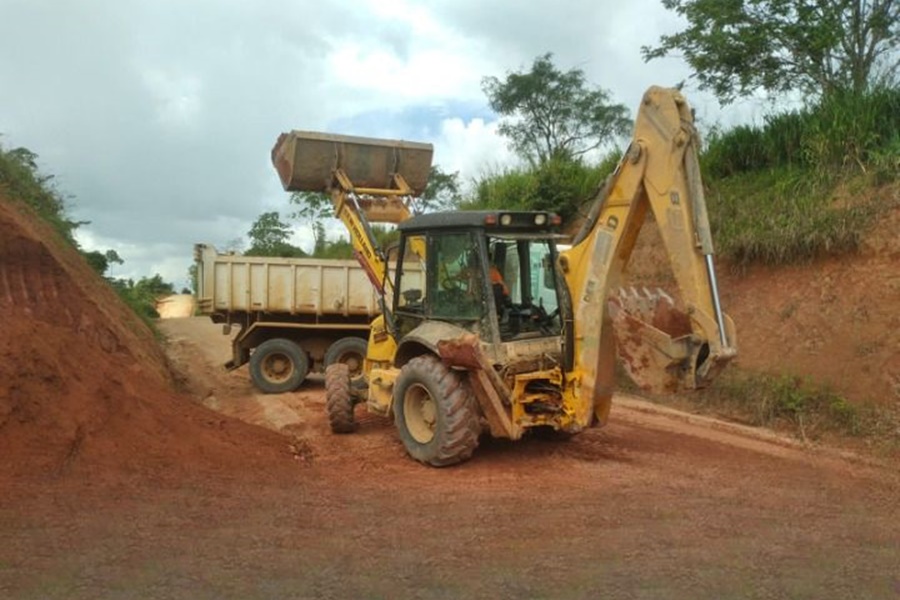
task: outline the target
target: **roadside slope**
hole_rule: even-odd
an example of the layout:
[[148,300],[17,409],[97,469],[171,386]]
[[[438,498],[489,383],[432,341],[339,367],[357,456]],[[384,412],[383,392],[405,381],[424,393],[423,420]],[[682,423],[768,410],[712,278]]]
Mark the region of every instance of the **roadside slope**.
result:
[[[859,253],[836,258],[825,258],[796,265],[779,267],[751,266],[742,272],[719,260],[718,269],[724,310],[732,316],[737,328],[739,355],[735,365],[746,370],[810,378],[820,384],[826,384],[853,403],[900,403],[900,237],[896,234],[900,226],[900,188],[887,188],[881,192],[893,196],[894,207],[886,210],[868,233]],[[651,220],[640,234],[629,269],[628,278],[630,285],[660,286],[671,293],[676,291],[657,227]]]
[[0,481],[41,480],[75,474],[101,482],[128,475],[164,480],[178,477],[188,471],[275,465],[289,454],[281,439],[208,411],[177,392],[165,358],[150,329],[133,314],[71,248],[59,240],[55,233],[20,205],[0,197],[0,319],[4,330],[0,340],[0,454]]

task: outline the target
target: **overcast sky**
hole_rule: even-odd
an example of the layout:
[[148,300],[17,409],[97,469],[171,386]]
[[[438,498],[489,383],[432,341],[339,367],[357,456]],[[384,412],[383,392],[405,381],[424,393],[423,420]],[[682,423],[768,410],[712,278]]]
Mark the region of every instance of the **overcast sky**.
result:
[[[137,278],[158,273],[178,287],[186,286],[193,242],[211,242],[221,247],[245,234],[263,211],[278,210],[284,215],[291,211],[270,161],[270,150],[281,131],[299,129],[430,142],[435,145],[434,162],[447,172],[459,171],[464,182],[513,162],[481,89],[481,78],[529,68],[535,57],[551,51],[558,69],[582,68],[590,85],[604,88],[634,113],[643,91],[652,84],[672,85],[690,76],[687,66],[676,58],[643,63],[639,49],[678,29],[681,23],[656,0],[622,2],[575,0],[435,0],[428,2],[393,0],[0,0],[0,141],[6,149],[23,146],[39,154],[42,171],[55,175],[59,189],[71,196],[71,216],[91,223],[79,229],[79,240],[87,250],[115,249],[126,263],[113,266],[112,276]],[[734,107],[725,114],[708,95],[685,90],[703,125],[734,123]],[[311,250],[310,229],[298,223],[295,243]]]

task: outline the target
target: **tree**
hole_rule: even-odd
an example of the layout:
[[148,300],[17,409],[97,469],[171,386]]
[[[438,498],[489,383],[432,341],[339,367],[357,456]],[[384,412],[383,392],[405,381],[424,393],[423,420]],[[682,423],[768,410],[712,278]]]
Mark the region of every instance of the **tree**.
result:
[[139,315],[145,318],[155,318],[159,316],[155,307],[158,300],[174,293],[174,285],[164,281],[158,273],[150,277],[143,277],[137,282],[131,279],[109,279],[113,288],[128,305]]
[[313,234],[314,242],[314,254],[318,256],[316,249],[323,248],[326,242],[324,220],[334,217],[331,199],[329,195],[321,192],[292,192],[289,201],[297,206],[297,210],[290,216],[310,226]]
[[81,251],[82,255],[88,263],[99,275],[104,276],[113,264],[124,264],[124,262],[115,250],[109,249],[104,253],[97,251],[91,251],[89,252]]
[[597,187],[616,165],[617,152],[597,166],[586,165],[583,161],[567,160],[551,160],[537,167],[512,169],[484,176],[477,181],[471,198],[462,203],[461,209],[496,210],[544,210],[558,213],[565,222],[574,217],[581,207],[596,191]]
[[313,224],[314,246],[312,255],[316,257],[320,257],[326,248],[327,242],[327,234],[323,222],[318,221]]
[[238,236],[226,242],[223,248],[225,252],[236,254],[242,253],[245,244],[245,240],[242,237]]
[[138,282],[134,284],[133,289],[137,296],[157,299],[174,294],[174,284],[165,282],[159,274],[155,274],[151,277],[142,277]]
[[306,256],[305,252],[289,243],[290,233],[290,226],[282,221],[277,211],[270,211],[262,214],[252,226],[248,234],[250,241],[250,247],[245,254],[251,256],[274,256],[291,257]]
[[92,251],[88,252],[82,252],[82,256],[95,272],[101,276],[104,276],[109,267],[108,261],[104,254],[98,251]]
[[190,289],[188,293],[192,293],[196,295],[199,291],[199,270],[197,264],[193,262],[188,268],[188,280],[190,283]]
[[446,173],[437,165],[432,165],[427,185],[418,201],[414,211],[417,214],[434,211],[444,211],[457,209],[462,199],[460,189],[458,172]]
[[505,118],[500,124],[499,132],[510,139],[510,147],[533,165],[539,165],[554,159],[573,159],[601,146],[605,141],[625,134],[631,126],[628,110],[622,104],[610,104],[609,92],[601,89],[587,89],[584,72],[578,68],[563,72],[554,67],[551,52],[535,59],[530,72],[509,72],[503,82],[494,76],[482,79],[482,86],[492,109]]
[[771,94],[797,90],[815,97],[828,95],[839,90],[863,92],[873,83],[895,83],[900,56],[900,0],[662,0],[664,7],[677,13],[689,22],[684,31],[660,37],[660,46],[641,48],[646,62],[679,51],[691,66],[701,89],[710,89],[724,104],[761,89]]

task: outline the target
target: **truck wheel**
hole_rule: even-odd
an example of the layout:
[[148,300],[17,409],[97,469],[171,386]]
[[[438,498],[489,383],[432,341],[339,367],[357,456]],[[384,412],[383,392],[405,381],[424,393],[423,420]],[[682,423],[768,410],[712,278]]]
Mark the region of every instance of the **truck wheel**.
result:
[[478,443],[480,428],[475,400],[469,387],[456,372],[447,367],[436,356],[424,355],[412,359],[403,367],[395,385],[393,397],[395,422],[401,439],[410,455],[418,461],[439,467],[458,463],[470,458]]
[[250,356],[249,367],[251,378],[256,387],[265,393],[281,393],[295,390],[303,381],[308,373],[309,365],[309,360],[304,350],[297,344],[291,340],[280,338],[276,338],[265,341],[256,348]]
[[326,406],[331,429],[334,434],[350,433],[355,430],[354,411],[354,406],[350,391],[350,377],[348,365],[344,363],[338,362],[327,367],[325,373]]
[[344,337],[332,343],[326,352],[324,359],[326,368],[331,365],[338,363],[343,363],[348,366],[350,377],[354,377],[363,373],[364,360],[367,352],[367,341],[361,338],[355,337]]

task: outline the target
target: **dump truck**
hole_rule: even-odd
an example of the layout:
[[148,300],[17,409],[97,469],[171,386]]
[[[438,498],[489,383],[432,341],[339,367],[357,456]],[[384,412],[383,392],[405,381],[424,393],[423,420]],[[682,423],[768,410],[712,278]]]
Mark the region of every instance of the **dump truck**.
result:
[[[272,151],[273,163],[286,190],[329,192],[336,214],[348,228],[355,253],[382,301],[382,315],[373,320],[362,374],[354,375],[341,363],[326,368],[326,402],[331,429],[338,434],[355,430],[354,406],[364,402],[369,412],[392,418],[408,454],[424,464],[441,467],[470,459],[482,434],[517,440],[536,430],[551,430],[565,437],[608,422],[614,388],[617,356],[632,379],[646,391],[671,392],[705,387],[737,354],[735,325],[721,307],[713,258],[714,253],[698,159],[699,138],[688,103],[678,90],[651,86],[642,98],[631,141],[616,169],[597,192],[590,210],[574,239],[560,234],[560,218],[551,212],[502,210],[414,214],[415,197],[425,188],[432,150],[429,144],[294,131],[280,135]],[[680,293],[622,289],[622,275],[649,210],[656,219]],[[400,233],[397,263],[391,265],[372,239],[370,222],[395,222]]]
[[219,252],[211,244],[195,244],[194,252],[198,286],[197,295],[199,312],[224,326],[223,332],[230,335],[234,325],[239,328],[232,341],[232,357],[224,366],[234,369],[248,363],[251,378],[255,386],[264,393],[280,393],[295,390],[311,372],[322,372],[328,365],[340,362],[354,375],[361,374],[371,320],[380,314],[380,301],[362,267],[354,260],[298,258],[254,257]]

